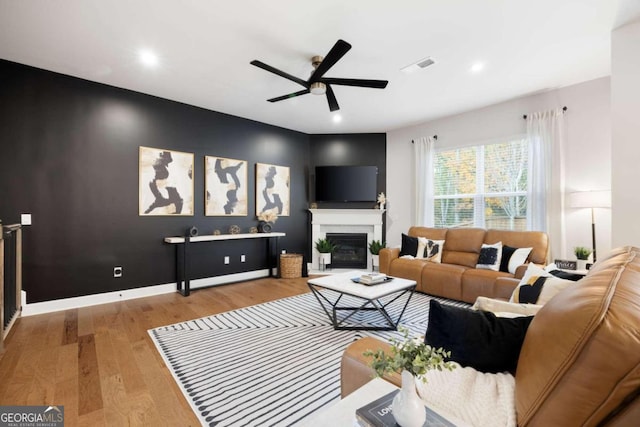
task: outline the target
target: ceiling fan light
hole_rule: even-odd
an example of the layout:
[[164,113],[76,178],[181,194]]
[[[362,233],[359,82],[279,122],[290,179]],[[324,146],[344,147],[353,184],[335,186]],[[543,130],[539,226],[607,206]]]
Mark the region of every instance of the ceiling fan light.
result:
[[310,92],[313,94],[318,95],[322,95],[326,93],[326,85],[320,82],[316,82],[311,84],[310,88]]

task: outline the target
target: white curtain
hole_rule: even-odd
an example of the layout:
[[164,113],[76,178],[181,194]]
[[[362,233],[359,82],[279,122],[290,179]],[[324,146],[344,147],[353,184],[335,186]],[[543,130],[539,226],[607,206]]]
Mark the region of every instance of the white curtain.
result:
[[435,140],[431,137],[424,137],[414,141],[415,183],[415,193],[414,197],[415,203],[415,209],[413,221],[413,225],[434,227],[434,210],[433,206],[434,194],[434,150]]
[[552,110],[527,114],[527,136],[529,144],[530,153],[528,201],[528,229],[547,232],[550,242],[550,260],[566,256],[566,246],[564,204],[564,188],[565,184],[564,161],[563,157],[565,136],[564,115],[562,108]]

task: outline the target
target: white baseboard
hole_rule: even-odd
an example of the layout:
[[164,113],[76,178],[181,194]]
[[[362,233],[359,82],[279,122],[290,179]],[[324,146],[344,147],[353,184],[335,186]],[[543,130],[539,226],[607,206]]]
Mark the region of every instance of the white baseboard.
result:
[[[177,283],[169,283],[144,287],[84,296],[27,304],[27,293],[23,290],[21,295],[22,303],[22,315],[23,317],[65,310],[85,307],[108,303],[177,292]],[[191,290],[207,287],[267,277],[269,272],[267,269],[253,271],[191,280],[190,285]]]

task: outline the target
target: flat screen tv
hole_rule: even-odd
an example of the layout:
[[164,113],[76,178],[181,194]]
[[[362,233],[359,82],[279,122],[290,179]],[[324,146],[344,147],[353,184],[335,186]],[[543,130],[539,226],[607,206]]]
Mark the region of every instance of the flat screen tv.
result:
[[378,171],[376,166],[316,166],[315,173],[315,180],[316,200],[322,202],[364,202],[375,201],[377,198],[377,175]]

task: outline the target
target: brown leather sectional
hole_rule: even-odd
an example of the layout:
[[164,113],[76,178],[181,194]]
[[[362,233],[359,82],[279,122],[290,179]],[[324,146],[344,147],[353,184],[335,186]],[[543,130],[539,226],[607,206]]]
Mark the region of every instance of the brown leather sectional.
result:
[[[640,419],[640,248],[630,246],[616,249],[605,259],[599,260],[590,270],[586,277],[560,292],[542,307],[529,326],[522,346],[515,377],[515,401],[518,426],[637,426]],[[389,349],[389,344],[367,336],[348,346],[342,358],[341,375],[343,397],[367,382],[373,377],[373,371],[369,366],[369,360],[362,355],[366,349]],[[384,378],[399,386],[399,375]]]
[[549,248],[547,233],[531,231],[513,231],[473,228],[454,228],[450,229],[419,227],[410,227],[407,235],[414,237],[425,237],[432,240],[445,240],[441,264],[419,259],[399,258],[400,248],[386,248],[381,250],[379,259],[381,272],[392,276],[415,280],[417,284],[416,290],[432,295],[473,303],[479,295],[492,298],[509,299],[518,282],[526,270],[526,265],[519,266],[515,275],[505,272],[479,269],[475,269],[482,244],[493,244],[500,241],[505,245],[517,248],[533,247],[527,262],[546,265]]

